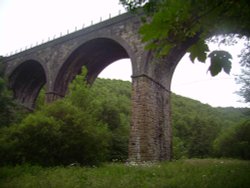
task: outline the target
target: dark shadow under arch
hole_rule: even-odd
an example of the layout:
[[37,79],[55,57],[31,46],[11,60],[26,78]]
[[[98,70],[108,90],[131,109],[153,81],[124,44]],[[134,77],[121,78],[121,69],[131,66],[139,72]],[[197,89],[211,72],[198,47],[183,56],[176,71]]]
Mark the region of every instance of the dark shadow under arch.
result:
[[33,109],[35,105],[35,101],[38,95],[40,90],[46,82],[46,75],[44,70],[41,64],[38,62],[34,60],[28,60],[19,65],[12,73],[9,77],[9,85],[10,89],[12,89],[14,97],[17,101],[26,107],[30,109]]
[[60,70],[55,81],[54,90],[63,97],[67,90],[69,83],[74,79],[76,75],[80,73],[82,66],[86,66],[88,70],[87,78],[86,78],[89,83],[93,83],[97,77],[99,73],[112,63],[118,60],[126,58],[130,58],[127,52],[124,47],[113,39],[105,38],[97,38],[89,41],[83,44],[74,51],[69,57],[63,65]]

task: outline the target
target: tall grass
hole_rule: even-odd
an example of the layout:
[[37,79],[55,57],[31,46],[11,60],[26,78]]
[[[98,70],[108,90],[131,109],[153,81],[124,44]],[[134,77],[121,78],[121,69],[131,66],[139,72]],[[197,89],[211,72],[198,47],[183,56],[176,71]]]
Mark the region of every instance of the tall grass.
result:
[[99,187],[118,188],[122,187],[131,188],[154,188],[168,187],[172,188],[177,187],[184,188],[232,188],[250,188],[250,161],[209,159],[192,159],[190,160],[183,160],[172,162],[167,162],[150,165],[105,164],[99,167],[62,167],[44,168],[37,166],[24,165],[13,167],[0,167],[0,187],[5,188],[34,188],[38,187],[45,188],[63,188],[92,187]]

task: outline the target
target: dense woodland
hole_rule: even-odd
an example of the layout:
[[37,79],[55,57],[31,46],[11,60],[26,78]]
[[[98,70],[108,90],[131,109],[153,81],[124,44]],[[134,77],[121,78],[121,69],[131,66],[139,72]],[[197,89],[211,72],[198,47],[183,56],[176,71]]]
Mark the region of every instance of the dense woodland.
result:
[[[78,75],[69,88],[69,91],[66,97],[51,104],[44,104],[44,99],[45,95],[42,89],[36,103],[37,109],[33,112],[27,112],[10,99],[11,94],[6,88],[5,81],[1,79],[1,84],[0,100],[1,110],[0,114],[1,118],[0,141],[0,151],[1,165],[26,163],[37,164],[45,166],[66,165],[77,163],[84,165],[95,165],[105,161],[126,161],[128,154],[128,145],[130,121],[131,97],[131,83],[127,81],[103,79],[97,79],[92,87],[84,83],[86,71],[83,71],[82,75]],[[191,99],[172,94],[172,115],[173,137],[173,159],[188,158],[223,157],[246,159],[250,159],[250,128],[249,109],[245,108],[213,108],[210,106]]]

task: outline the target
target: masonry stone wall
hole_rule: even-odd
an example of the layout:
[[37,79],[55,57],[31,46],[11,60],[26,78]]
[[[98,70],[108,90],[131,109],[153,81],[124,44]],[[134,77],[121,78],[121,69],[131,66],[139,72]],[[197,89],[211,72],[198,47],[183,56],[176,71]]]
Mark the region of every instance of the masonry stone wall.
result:
[[163,88],[159,84],[155,82],[149,77],[145,75],[133,78],[132,103],[132,115],[135,117],[131,119],[131,124],[129,150],[130,161],[156,161],[169,160],[171,157],[171,136],[172,134],[170,120],[170,106],[169,101],[170,93]]

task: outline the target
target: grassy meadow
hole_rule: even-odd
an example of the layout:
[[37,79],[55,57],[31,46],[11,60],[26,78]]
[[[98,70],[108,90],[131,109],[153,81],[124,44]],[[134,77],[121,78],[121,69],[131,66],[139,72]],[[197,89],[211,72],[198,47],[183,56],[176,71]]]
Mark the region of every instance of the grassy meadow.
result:
[[11,167],[0,167],[0,188],[56,188],[99,187],[117,188],[121,187],[132,188],[156,188],[165,187],[206,188],[249,188],[250,184],[250,161],[222,159],[189,159],[187,160],[180,160],[171,162],[167,162],[155,164],[144,164],[140,165],[132,164],[120,164],[112,163],[104,164],[98,167],[82,167],[78,166],[68,167],[45,167],[26,165]]

